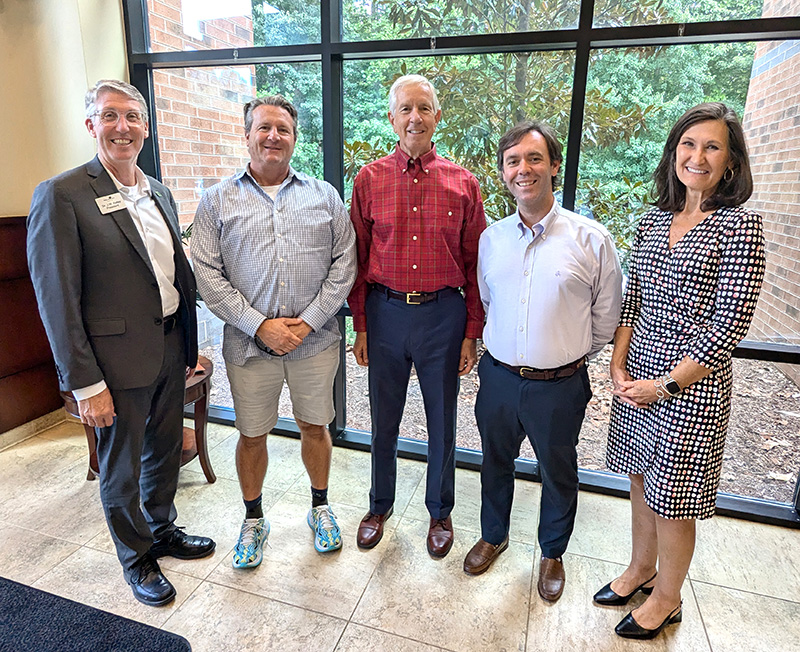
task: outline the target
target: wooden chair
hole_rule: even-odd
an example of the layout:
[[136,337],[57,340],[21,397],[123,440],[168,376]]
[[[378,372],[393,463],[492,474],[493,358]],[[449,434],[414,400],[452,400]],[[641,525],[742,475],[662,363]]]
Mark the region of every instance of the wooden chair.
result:
[[[198,360],[203,372],[198,371],[192,378],[187,381],[185,395],[185,405],[194,405],[194,432],[197,452],[182,461],[182,466],[198,456],[204,475],[209,483],[215,482],[216,478],[212,468],[208,454],[207,439],[207,415],[213,369],[213,363],[201,355]],[[83,423],[89,450],[89,466],[86,480],[95,480],[99,474],[96,447],[97,442],[95,429]],[[60,392],[66,410],[71,416],[79,418],[77,402],[71,392]]]

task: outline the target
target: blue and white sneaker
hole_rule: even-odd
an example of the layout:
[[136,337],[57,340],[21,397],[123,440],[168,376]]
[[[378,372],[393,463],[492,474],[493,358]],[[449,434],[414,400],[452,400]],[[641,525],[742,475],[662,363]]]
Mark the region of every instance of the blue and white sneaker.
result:
[[235,568],[250,568],[258,566],[261,562],[263,555],[262,550],[270,531],[270,523],[263,518],[244,519],[238,540],[234,548],[234,553],[231,565]]
[[316,550],[321,553],[334,551],[341,548],[342,544],[341,532],[334,515],[329,505],[325,504],[317,507],[313,507],[308,513],[307,520],[309,526],[315,533],[314,545]]

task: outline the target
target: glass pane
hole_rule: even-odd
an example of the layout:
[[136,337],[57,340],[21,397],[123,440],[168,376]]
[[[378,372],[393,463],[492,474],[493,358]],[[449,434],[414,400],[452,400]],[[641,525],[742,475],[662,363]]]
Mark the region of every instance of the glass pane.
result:
[[[594,51],[589,74],[578,192],[578,210],[605,223],[614,234],[623,258],[627,253],[637,221],[651,199],[652,174],[660,158],[669,129],[685,110],[703,101],[724,101],[741,116],[749,150],[755,190],[747,205],[763,215],[767,245],[767,274],[748,340],[800,343],[800,315],[797,307],[800,294],[800,207],[796,199],[800,191],[797,127],[800,122],[800,93],[793,70],[800,62],[800,48],[795,41],[766,42]],[[792,366],[735,359],[732,414],[720,491],[789,502],[796,472],[800,388],[800,374]],[[602,129],[616,123],[616,133]],[[581,464],[590,468],[583,456]]]
[[[796,87],[794,69],[800,62],[800,46],[797,41],[761,42],[595,51],[589,73],[578,191],[578,210],[603,221],[615,235],[621,253],[625,258],[637,221],[650,200],[652,173],[660,158],[669,129],[685,110],[703,101],[724,101],[740,115],[747,139],[755,190],[747,205],[763,215],[767,247],[767,272],[756,315],[747,340],[800,344],[800,226],[800,207],[796,199],[800,191],[797,127],[800,122],[800,89]],[[610,125],[616,125],[616,131],[602,131]]]
[[[595,5],[593,27],[609,27],[709,21],[719,21],[789,15],[789,4],[778,0],[637,0],[632,3],[615,0],[598,0]],[[796,14],[797,6],[792,13]]]
[[202,192],[207,188],[244,167],[249,160],[245,143],[242,111],[245,103],[257,96],[281,93],[298,108],[299,135],[292,160],[295,169],[322,179],[321,68],[319,63],[287,63],[215,68],[182,68],[157,70],[153,72],[161,169],[164,182],[172,191],[178,206],[181,224],[185,226],[191,223]]
[[418,37],[431,37],[569,29],[577,26],[580,0],[561,0],[552,4],[528,0],[384,0],[342,0],[344,41],[361,41]]
[[319,3],[308,3],[301,0],[225,0],[147,0],[150,52],[222,49],[312,43],[320,43],[320,14]]
[[346,197],[350,197],[353,178],[363,165],[393,151],[397,139],[388,121],[388,91],[394,80],[402,74],[418,73],[427,77],[436,87],[442,110],[442,119],[434,135],[437,151],[472,172],[480,183],[488,219],[496,221],[515,210],[499,179],[496,168],[496,149],[499,138],[509,127],[528,116],[548,121],[565,141],[568,127],[574,59],[573,52],[536,52],[524,53],[349,61],[344,61],[344,117]]

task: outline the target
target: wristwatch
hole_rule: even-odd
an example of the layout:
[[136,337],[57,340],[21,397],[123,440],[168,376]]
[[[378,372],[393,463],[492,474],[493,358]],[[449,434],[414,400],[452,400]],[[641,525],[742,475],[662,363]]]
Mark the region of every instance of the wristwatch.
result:
[[662,380],[664,389],[668,393],[673,397],[677,395],[683,390],[676,380],[672,378],[670,374],[666,374]]
[[262,351],[272,356],[281,357],[287,354],[280,354],[276,352],[272,349],[256,334],[253,339],[257,347]]

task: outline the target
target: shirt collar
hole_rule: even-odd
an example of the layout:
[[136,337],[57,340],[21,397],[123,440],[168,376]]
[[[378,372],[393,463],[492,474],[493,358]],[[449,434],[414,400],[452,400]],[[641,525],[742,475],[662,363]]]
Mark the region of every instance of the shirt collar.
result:
[[551,229],[557,218],[560,208],[559,204],[554,198],[552,207],[545,216],[530,228],[522,221],[518,207],[513,216],[520,233],[520,238],[532,231],[534,240],[540,236],[546,238],[547,232]]
[[141,169],[137,166],[135,170],[136,185],[132,187],[132,191],[118,180],[111,171],[104,166],[112,181],[122,195],[134,201],[142,197],[152,195],[149,181]]
[[[285,184],[290,183],[293,178],[302,183],[307,182],[310,178],[309,176],[301,172],[296,171],[293,167],[290,166],[288,176],[278,185],[282,186]],[[257,186],[259,186],[258,182],[256,181],[251,172],[249,162],[248,165],[233,176],[238,180],[248,177]]]
[[[427,174],[434,164],[437,157],[435,143],[432,143],[431,150],[416,159],[422,169],[423,169]],[[410,158],[408,154],[403,151],[397,142],[394,155],[396,163],[401,172],[406,172],[410,162],[414,160]]]

